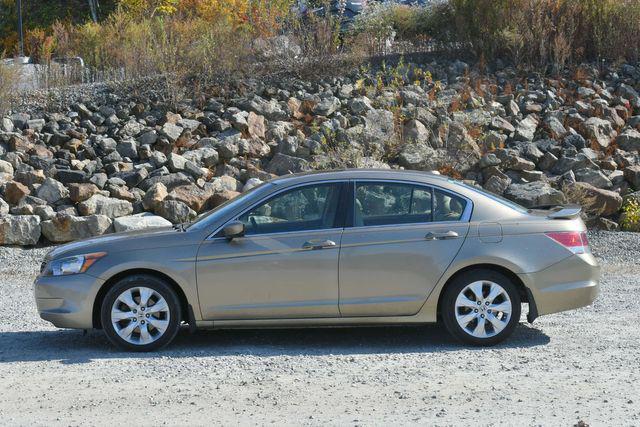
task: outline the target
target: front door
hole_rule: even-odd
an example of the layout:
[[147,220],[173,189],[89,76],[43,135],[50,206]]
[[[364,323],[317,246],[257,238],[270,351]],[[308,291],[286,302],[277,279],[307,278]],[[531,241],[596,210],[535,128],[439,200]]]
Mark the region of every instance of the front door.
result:
[[346,228],[342,240],[339,271],[340,275],[340,312],[343,317],[362,316],[399,316],[417,314],[426,299],[458,252],[470,227],[467,217],[471,207],[468,200],[445,191],[426,186],[392,182],[357,182],[355,188],[354,215],[353,227]]
[[197,265],[198,293],[203,316],[206,320],[227,319],[261,319],[319,317],[338,317],[338,258],[344,218],[343,210],[338,209],[343,183],[326,183],[301,186],[279,192],[240,215],[237,219],[245,224],[246,235],[229,241],[225,238],[215,237],[204,242],[199,251]]

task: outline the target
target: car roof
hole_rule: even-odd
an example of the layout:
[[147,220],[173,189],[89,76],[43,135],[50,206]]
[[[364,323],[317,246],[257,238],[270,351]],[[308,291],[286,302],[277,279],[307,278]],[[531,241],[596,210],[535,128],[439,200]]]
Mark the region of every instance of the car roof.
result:
[[451,179],[433,172],[409,170],[385,169],[335,169],[337,170],[316,171],[292,174],[281,176],[270,181],[272,183],[276,185],[289,185],[298,183],[311,182],[326,180],[353,179],[382,179],[391,180],[395,179],[402,180],[412,180],[436,182],[451,182]]

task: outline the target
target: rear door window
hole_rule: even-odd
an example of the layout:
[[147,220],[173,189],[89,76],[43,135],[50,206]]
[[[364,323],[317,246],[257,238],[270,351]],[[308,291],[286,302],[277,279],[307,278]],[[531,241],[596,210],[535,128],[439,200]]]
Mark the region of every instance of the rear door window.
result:
[[354,210],[354,226],[371,226],[397,224],[424,223],[433,221],[432,211],[433,207],[432,196],[432,189],[428,187],[399,183],[371,182],[360,182],[356,183]]

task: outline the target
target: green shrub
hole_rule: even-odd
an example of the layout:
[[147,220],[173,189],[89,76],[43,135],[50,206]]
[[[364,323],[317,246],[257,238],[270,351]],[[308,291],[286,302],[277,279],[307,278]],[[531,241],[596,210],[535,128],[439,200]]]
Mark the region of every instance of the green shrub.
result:
[[625,202],[622,208],[622,214],[620,219],[620,223],[622,230],[627,231],[640,232],[640,202],[637,198],[630,197],[625,200]]

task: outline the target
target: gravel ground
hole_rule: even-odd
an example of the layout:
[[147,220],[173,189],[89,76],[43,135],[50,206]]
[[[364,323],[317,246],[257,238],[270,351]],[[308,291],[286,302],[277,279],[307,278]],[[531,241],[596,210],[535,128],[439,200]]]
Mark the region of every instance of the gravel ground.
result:
[[32,282],[46,249],[0,248],[0,421],[4,425],[103,425],[129,421],[137,424],[196,425],[240,424],[371,425],[391,424],[472,425],[573,425],[583,421],[591,425],[640,425],[640,363],[638,357],[640,346],[640,235],[617,233],[592,234],[592,246],[603,265],[602,294],[592,307],[540,318],[532,325],[522,323],[508,342],[492,349],[467,349],[455,343],[440,326],[354,329],[203,331],[192,336],[183,331],[173,346],[156,354],[129,354],[115,351],[100,333],[58,330],[38,318],[32,295]]

